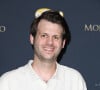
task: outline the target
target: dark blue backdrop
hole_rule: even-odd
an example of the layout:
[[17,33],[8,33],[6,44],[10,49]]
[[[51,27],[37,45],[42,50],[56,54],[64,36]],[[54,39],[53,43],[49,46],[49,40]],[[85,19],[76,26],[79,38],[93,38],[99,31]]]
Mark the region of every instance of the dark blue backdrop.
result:
[[9,0],[0,0],[0,75],[1,75],[5,72],[26,64],[28,60],[32,58],[33,54],[29,41],[29,30],[31,22],[32,21],[34,17],[34,13],[36,9],[43,7],[52,8],[50,9],[60,10],[64,12],[65,17],[69,24],[70,29],[72,34],[72,39],[71,43],[66,52],[61,62],[59,63],[66,65],[67,65],[80,71],[84,77],[86,81],[88,89],[89,90],[100,90],[100,69],[99,71],[100,65],[100,39],[99,41],[100,35],[100,1],[98,0],[57,0]]

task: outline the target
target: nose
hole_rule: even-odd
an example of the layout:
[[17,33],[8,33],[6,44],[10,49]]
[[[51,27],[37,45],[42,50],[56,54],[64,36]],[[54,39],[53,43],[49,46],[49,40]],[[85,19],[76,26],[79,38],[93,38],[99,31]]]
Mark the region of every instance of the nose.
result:
[[47,42],[48,45],[52,45],[53,43],[53,38],[52,37],[48,37]]

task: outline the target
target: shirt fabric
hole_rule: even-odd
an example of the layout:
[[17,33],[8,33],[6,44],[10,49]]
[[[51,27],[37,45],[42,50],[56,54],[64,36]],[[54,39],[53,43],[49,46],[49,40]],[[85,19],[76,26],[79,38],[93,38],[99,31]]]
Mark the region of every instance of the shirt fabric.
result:
[[78,71],[73,69],[66,66],[61,65],[57,63],[57,68],[55,73],[50,80],[46,83],[39,77],[33,69],[31,63],[32,65],[33,60],[31,60],[27,63],[29,64],[23,65],[25,66],[20,67],[17,69],[10,71],[6,73],[0,77],[0,90],[87,90],[85,81],[84,80],[82,76]]

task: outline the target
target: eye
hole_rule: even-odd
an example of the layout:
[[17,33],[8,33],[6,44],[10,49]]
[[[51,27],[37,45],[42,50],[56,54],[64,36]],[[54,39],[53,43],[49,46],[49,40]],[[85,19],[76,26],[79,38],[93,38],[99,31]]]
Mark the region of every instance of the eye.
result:
[[41,37],[44,38],[48,37],[47,34],[42,34]]
[[54,36],[55,41],[56,40],[59,40],[60,38],[60,36]]

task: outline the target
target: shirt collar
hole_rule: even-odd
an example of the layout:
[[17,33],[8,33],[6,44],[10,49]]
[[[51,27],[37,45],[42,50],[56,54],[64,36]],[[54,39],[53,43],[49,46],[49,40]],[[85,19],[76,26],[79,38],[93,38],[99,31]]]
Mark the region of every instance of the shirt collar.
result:
[[[30,73],[31,77],[35,80],[41,79],[37,74],[32,67],[33,60],[30,60],[28,63],[28,70]],[[56,61],[56,65],[57,67],[55,72],[51,79],[58,80],[59,80],[59,66],[60,66]]]

